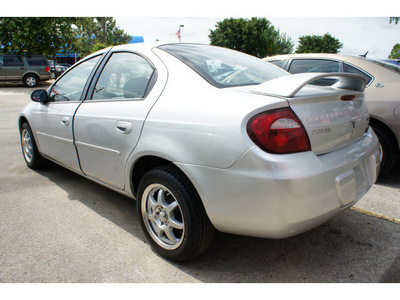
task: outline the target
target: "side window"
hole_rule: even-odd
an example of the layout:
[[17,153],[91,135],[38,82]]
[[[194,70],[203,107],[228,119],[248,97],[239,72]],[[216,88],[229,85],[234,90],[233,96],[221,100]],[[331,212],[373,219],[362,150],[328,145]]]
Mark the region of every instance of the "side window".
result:
[[20,57],[18,56],[5,56],[5,58],[4,65],[7,66],[24,66],[24,65]]
[[352,73],[362,75],[367,78],[367,84],[368,84],[374,79],[371,76],[356,68],[348,64],[344,63],[343,64],[343,71],[348,73]]
[[335,72],[339,72],[339,62],[335,61],[319,59],[294,59],[290,65],[289,70],[290,73],[294,74],[299,73],[316,72],[331,73]]
[[273,64],[281,68],[283,68],[283,67],[285,60],[277,60],[273,61],[268,61],[268,62]]
[[29,66],[47,66],[48,64],[45,58],[46,57],[40,56],[27,56],[26,59],[28,63]]
[[50,95],[50,101],[60,102],[61,101],[76,101],[80,100],[83,90],[90,74],[101,56],[96,56],[78,65],[72,69],[61,78],[52,88]]
[[140,56],[132,53],[122,52],[113,53],[105,66],[96,84],[93,94],[92,99],[98,100],[101,99],[113,99],[144,98],[147,87],[153,74],[154,70],[147,60]]
[[3,66],[4,64],[4,56],[1,56],[0,54],[0,66]]

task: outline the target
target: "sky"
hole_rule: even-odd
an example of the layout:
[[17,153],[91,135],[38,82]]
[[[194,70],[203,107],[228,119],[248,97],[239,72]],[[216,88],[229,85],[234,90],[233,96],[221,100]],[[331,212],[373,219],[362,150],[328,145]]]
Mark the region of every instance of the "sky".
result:
[[93,1],[69,0],[64,3],[55,3],[51,6],[47,0],[36,0],[34,7],[29,0],[18,0],[19,5],[3,7],[0,12],[0,16],[111,16],[115,18],[118,26],[130,35],[143,36],[145,42],[153,43],[158,39],[160,43],[173,42],[179,42],[176,33],[181,25],[185,25],[181,30],[183,42],[209,43],[209,31],[214,29],[217,22],[229,17],[240,18],[265,17],[277,28],[283,33],[290,37],[296,50],[299,37],[305,35],[323,35],[327,32],[341,41],[345,47],[340,50],[340,54],[359,55],[369,51],[367,58],[386,59],[395,43],[400,43],[400,25],[389,24],[389,16],[400,16],[400,0],[383,0],[372,2],[364,0],[337,0],[328,2],[320,0],[204,0],[142,0],[138,1],[130,0]]
[[[371,58],[380,59],[387,58],[392,48],[396,43],[400,43],[400,25],[389,24],[389,17],[270,17],[264,16],[278,29],[292,39],[296,49],[298,42],[298,37],[306,35],[323,35],[328,32],[343,43],[343,47],[340,51],[341,54],[354,55],[359,55],[364,54],[369,51],[367,57]],[[131,35],[143,36],[145,42],[149,42],[154,43],[157,39],[160,43],[173,42],[179,42],[178,38],[176,34],[180,25],[185,25],[181,30],[181,42],[209,43],[208,37],[210,30],[214,30],[217,22],[222,21],[224,17],[139,17],[116,17],[117,25],[126,32]]]

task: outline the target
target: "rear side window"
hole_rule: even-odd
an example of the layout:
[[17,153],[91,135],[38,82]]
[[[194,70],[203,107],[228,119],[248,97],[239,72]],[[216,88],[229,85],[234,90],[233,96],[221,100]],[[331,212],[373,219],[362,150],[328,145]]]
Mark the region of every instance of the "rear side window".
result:
[[339,62],[330,60],[316,59],[294,59],[290,65],[289,70],[289,72],[293,74],[302,73],[315,72],[330,73],[339,72]]
[[29,66],[47,66],[48,64],[46,58],[42,56],[26,56],[26,59]]
[[105,66],[96,84],[93,94],[92,99],[98,100],[103,99],[133,99],[144,98],[151,79],[155,70],[146,59],[136,54],[125,52],[118,52],[113,54]]
[[283,67],[285,60],[276,60],[272,61],[268,61],[268,62],[273,64],[281,68],[283,68]]
[[23,63],[20,57],[18,56],[5,56],[4,66],[23,66]]
[[343,71],[347,73],[352,73],[362,75],[367,78],[367,85],[374,79],[371,76],[357,68],[354,67],[346,63],[344,63],[343,66]]

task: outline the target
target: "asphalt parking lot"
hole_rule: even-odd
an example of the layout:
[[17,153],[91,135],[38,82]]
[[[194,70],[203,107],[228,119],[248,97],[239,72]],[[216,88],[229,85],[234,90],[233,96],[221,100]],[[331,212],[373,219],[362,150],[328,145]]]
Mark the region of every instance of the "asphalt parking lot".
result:
[[[259,239],[218,233],[209,250],[193,262],[173,263],[159,257],[146,242],[137,219],[135,202],[54,164],[40,171],[33,171],[26,167],[21,153],[17,120],[19,112],[30,100],[29,95],[32,90],[20,84],[0,84],[0,283],[81,282],[132,282],[136,283],[205,282],[295,283],[343,283],[400,282],[400,165],[384,180],[378,182],[354,209],[346,211],[320,227],[293,238],[282,240]],[[40,84],[39,88],[47,88],[49,82]]]

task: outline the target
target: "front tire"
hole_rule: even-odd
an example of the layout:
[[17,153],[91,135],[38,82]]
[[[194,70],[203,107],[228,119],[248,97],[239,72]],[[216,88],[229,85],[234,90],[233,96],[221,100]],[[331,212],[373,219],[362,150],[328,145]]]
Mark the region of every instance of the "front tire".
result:
[[22,124],[20,132],[21,132],[20,141],[24,159],[28,167],[32,169],[36,169],[41,168],[44,164],[44,160],[40,154],[39,152],[30,127],[26,122]]
[[206,214],[204,207],[196,190],[187,178],[178,170],[172,166],[163,166],[149,171],[145,174],[140,182],[138,192],[137,209],[141,225],[145,233],[146,237],[155,250],[162,256],[173,261],[179,261],[190,260],[204,252],[208,248],[214,234],[214,229]]
[[23,79],[23,83],[28,87],[36,87],[38,84],[39,83],[39,79],[36,75],[32,74],[27,74]]

